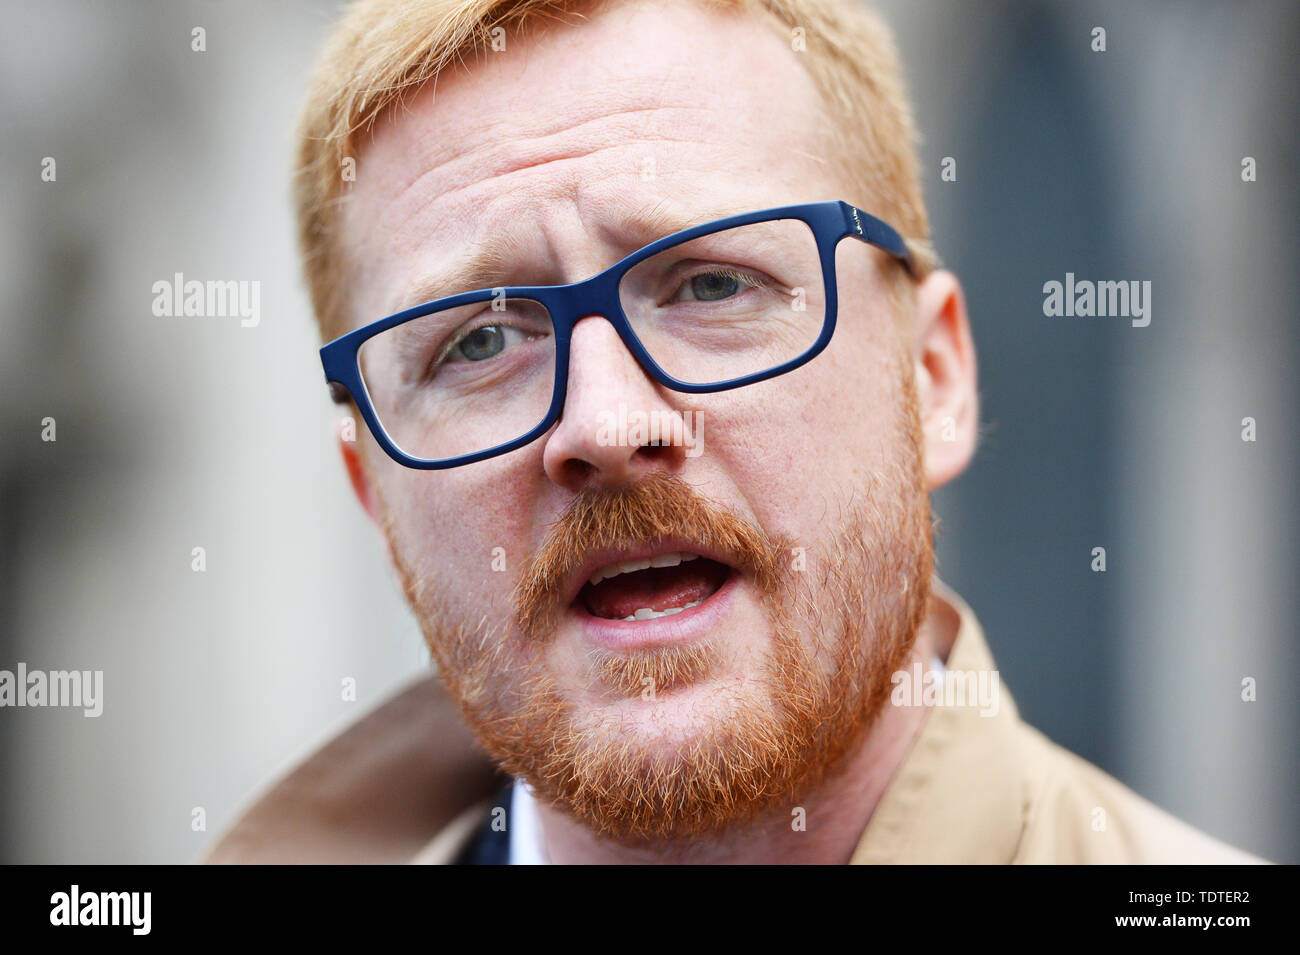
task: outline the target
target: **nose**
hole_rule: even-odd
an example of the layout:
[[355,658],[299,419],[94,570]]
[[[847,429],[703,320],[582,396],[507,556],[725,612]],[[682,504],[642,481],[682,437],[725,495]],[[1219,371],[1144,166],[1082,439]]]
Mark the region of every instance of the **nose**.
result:
[[561,419],[545,440],[542,465],[551,482],[575,492],[587,486],[615,487],[636,482],[655,469],[679,472],[687,455],[683,438],[690,439],[682,413],[667,400],[665,391],[646,374],[610,323],[597,314],[576,321],[571,334],[565,403]]

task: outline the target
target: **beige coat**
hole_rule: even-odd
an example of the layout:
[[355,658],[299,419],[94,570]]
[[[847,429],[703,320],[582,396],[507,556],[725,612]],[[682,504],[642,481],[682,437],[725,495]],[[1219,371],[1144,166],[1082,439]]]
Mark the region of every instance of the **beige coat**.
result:
[[[1050,741],[1023,721],[1003,686],[996,715],[985,716],[977,706],[936,706],[928,714],[918,739],[881,799],[851,859],[852,863],[1232,863],[1261,861],[1202,834],[1149,803],[1100,770]],[[352,862],[441,863],[451,861],[489,812],[490,798],[505,781],[476,744],[435,676],[416,681],[326,744],[255,801],[204,856],[208,863]],[[995,668],[975,614],[952,592],[937,584],[937,599],[948,601],[961,620],[944,665],[951,674]]]

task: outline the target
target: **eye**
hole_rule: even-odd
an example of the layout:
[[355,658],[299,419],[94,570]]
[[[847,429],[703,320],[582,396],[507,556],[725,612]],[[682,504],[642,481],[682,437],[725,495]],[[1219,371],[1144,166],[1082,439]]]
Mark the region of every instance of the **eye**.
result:
[[529,322],[529,316],[522,314],[516,317],[522,324],[493,323],[478,325],[468,325],[457,332],[449,345],[444,348],[439,359],[433,364],[433,368],[449,363],[482,363],[498,357],[520,346],[546,337],[549,332],[536,321]]
[[495,356],[504,350],[506,345],[506,329],[501,326],[487,325],[472,330],[458,341],[451,349],[448,355],[448,361],[463,360],[473,362],[482,361]]
[[739,294],[745,289],[764,287],[765,283],[755,275],[736,269],[723,267],[713,267],[693,275],[682,284],[670,301],[676,303],[692,301],[707,302],[723,301]]

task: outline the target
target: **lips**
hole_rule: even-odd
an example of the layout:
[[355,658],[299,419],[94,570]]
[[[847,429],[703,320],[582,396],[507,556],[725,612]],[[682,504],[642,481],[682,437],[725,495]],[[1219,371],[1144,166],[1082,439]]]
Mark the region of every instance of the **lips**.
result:
[[734,571],[728,564],[687,549],[675,550],[660,548],[653,552],[604,562],[585,572],[586,579],[574,599],[574,606],[597,618],[621,621],[645,621],[678,614],[702,604],[723,587]]
[[719,590],[730,573],[730,567],[698,555],[671,552],[667,554],[609,565],[597,571],[579,593],[579,601],[592,616],[615,620],[644,620],[673,615],[701,604]]

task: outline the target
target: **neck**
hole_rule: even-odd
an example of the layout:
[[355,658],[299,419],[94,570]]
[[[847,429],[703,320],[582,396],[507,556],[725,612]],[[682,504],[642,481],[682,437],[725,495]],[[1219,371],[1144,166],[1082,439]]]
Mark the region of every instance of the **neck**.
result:
[[[887,701],[868,730],[815,790],[801,798],[798,805],[775,807],[742,827],[733,828],[718,836],[696,840],[688,846],[625,847],[604,839],[560,810],[539,803],[538,814],[547,857],[556,864],[666,863],[735,864],[845,864],[851,859],[882,796],[912,747],[928,713],[927,706],[892,706]],[[918,631],[907,667],[918,661],[926,671],[931,670],[936,652],[945,652],[955,636],[954,616],[932,597],[930,610]]]

